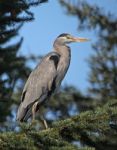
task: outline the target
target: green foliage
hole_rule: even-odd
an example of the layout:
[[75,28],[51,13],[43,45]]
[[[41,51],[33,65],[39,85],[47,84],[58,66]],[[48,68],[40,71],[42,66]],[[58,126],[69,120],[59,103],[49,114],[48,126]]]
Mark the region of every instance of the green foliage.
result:
[[[13,40],[18,34],[19,30],[25,22],[34,20],[34,16],[33,13],[29,10],[31,6],[35,6],[41,3],[47,1],[45,0],[0,0],[0,115],[1,113],[0,122],[1,123],[0,130],[2,127],[2,122],[3,124],[6,120],[7,115],[8,117],[12,116],[12,110],[11,108],[15,102],[15,100],[13,96],[16,91],[17,91],[16,87],[16,85],[17,87],[19,80],[22,84],[30,72],[30,68],[26,66],[26,63],[27,59],[23,56],[19,56],[18,52],[20,48],[23,41],[23,38],[19,39],[17,42],[13,42]],[[18,99],[20,97],[17,97],[17,101]]]
[[117,17],[116,15],[111,13],[110,9],[107,14],[103,12],[105,10],[96,5],[92,5],[86,1],[83,1],[77,0],[77,2],[64,0],[60,0],[61,4],[65,7],[67,8],[68,15],[69,14],[75,16],[78,18],[78,27],[83,30],[86,29],[91,30],[95,30],[97,41],[93,46],[94,54],[90,57],[89,61],[91,72],[89,78],[89,80],[91,84],[90,92],[97,97],[98,96],[105,100],[104,98],[111,97],[117,97],[117,75],[116,77],[117,71],[117,32],[115,32],[117,29],[117,25],[116,27],[117,21]]
[[[1,133],[0,136],[0,149],[5,149],[3,150],[10,149],[30,149],[30,147],[35,150],[39,149],[46,150],[55,150],[59,149],[68,150],[87,150],[101,150],[105,149],[110,150],[115,150],[117,145],[117,138],[113,138],[117,136],[117,130],[113,129],[112,126],[112,122],[114,126],[115,121],[117,118],[117,100],[110,100],[112,101],[108,103],[102,107],[98,107],[95,111],[87,111],[78,115],[72,117],[68,119],[59,121],[53,123],[52,128],[49,128],[45,130],[38,131],[34,129],[33,125],[31,126],[32,125],[23,124],[21,127],[22,130],[18,133],[12,132]],[[77,142],[77,146],[73,145],[73,141],[81,141],[81,146]]]

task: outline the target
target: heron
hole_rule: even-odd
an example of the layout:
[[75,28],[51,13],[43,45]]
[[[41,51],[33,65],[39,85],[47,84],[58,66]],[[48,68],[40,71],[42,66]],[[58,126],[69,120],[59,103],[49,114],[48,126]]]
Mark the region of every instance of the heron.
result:
[[[21,97],[21,102],[17,112],[17,120],[21,122],[26,121],[31,117],[32,117],[32,120],[35,120],[35,116],[36,112],[40,109],[40,107],[44,102],[50,98],[50,97],[56,90],[60,85],[69,67],[71,58],[71,51],[69,46],[68,45],[69,43],[76,42],[84,42],[90,40],[86,38],[75,37],[67,33],[63,33],[58,36],[54,42],[53,47],[53,51],[44,56],[40,62],[36,67],[31,73],[28,78],[25,84]],[[44,124],[47,129],[47,124],[45,120],[44,119]]]

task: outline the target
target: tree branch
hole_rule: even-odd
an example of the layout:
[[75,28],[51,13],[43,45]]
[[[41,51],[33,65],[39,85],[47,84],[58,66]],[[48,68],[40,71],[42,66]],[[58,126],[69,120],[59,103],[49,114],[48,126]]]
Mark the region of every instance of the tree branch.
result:
[[[47,130],[43,130],[39,132],[34,129],[34,126],[23,124],[21,126],[22,131],[18,133],[9,132],[0,134],[0,149],[6,148],[7,147],[12,148],[17,146],[17,149],[22,149],[23,147],[22,146],[26,147],[24,148],[30,147],[30,145],[36,149],[46,149],[48,150],[53,148],[51,147],[61,148],[66,147],[70,147],[74,150],[78,149],[79,148],[72,144],[73,141],[78,141],[91,147],[95,147],[95,149],[101,150],[103,149],[103,145],[108,150],[109,150],[110,146],[114,150],[116,150],[115,149],[117,145],[117,139],[110,139],[110,137],[115,136],[117,136],[117,134],[116,130],[112,129],[110,125],[110,122],[117,120],[117,100],[113,100],[113,101],[107,104],[101,108],[101,107],[98,108],[94,111],[87,111],[71,118],[65,119],[67,120],[58,121],[53,123],[52,128],[48,128]],[[26,143],[28,144],[23,144]]]

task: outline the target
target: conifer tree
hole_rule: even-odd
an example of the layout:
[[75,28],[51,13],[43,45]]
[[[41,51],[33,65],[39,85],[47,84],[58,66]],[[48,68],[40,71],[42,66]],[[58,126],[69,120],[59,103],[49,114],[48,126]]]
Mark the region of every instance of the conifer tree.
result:
[[96,37],[97,41],[92,47],[94,51],[94,54],[90,57],[89,62],[91,71],[90,73],[89,80],[91,84],[90,91],[93,95],[98,96],[104,100],[105,97],[117,97],[117,70],[117,31],[116,33],[117,27],[117,15],[111,13],[111,10],[106,13],[104,13],[104,9],[101,8],[97,5],[91,5],[88,1],[84,1],[76,0],[78,1],[70,0],[72,1],[64,0],[60,0],[61,4],[66,7],[68,13],[78,18],[78,25],[79,29],[85,30],[83,29],[93,30],[97,33]]
[[24,56],[20,56],[19,57],[18,52],[24,38],[20,38],[17,42],[13,42],[12,38],[13,40],[18,35],[19,31],[19,30],[25,22],[32,21],[34,18],[33,13],[28,9],[32,6],[35,6],[41,3],[47,1],[45,0],[0,0],[0,115],[0,124],[4,123],[5,120],[6,122],[6,117],[12,115],[11,107],[14,103],[13,95],[16,90],[16,86],[19,80],[23,82],[28,75],[30,71],[30,68],[26,66],[26,59]]
[[22,123],[20,132],[12,132],[0,133],[0,149],[3,150],[10,150],[8,149],[16,150],[14,149],[21,150],[21,149],[28,150],[106,150],[104,149],[111,150],[116,150],[117,146],[117,125],[115,124],[115,120],[117,120],[117,100],[111,100],[111,101],[102,107],[102,106],[95,109],[95,111],[87,111],[80,114],[67,119],[55,122],[52,125],[52,127],[45,130],[41,130],[37,129],[36,131],[38,121],[32,124],[34,125],[27,124],[23,124]]

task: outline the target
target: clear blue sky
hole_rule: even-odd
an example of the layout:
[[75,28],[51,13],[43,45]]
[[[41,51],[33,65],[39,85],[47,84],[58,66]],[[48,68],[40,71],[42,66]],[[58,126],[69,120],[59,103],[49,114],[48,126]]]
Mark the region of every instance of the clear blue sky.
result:
[[[91,39],[91,42],[70,44],[72,45],[70,45],[72,52],[72,58],[70,67],[64,80],[62,84],[65,85],[72,85],[76,87],[82,91],[84,94],[89,86],[88,80],[89,68],[88,62],[86,61],[93,52],[91,45],[95,42],[96,38],[96,33],[94,32],[82,31],[78,31],[77,29],[78,23],[77,18],[76,18],[72,16],[67,16],[65,13],[65,9],[62,7],[60,5],[57,1],[58,0],[51,0],[47,3],[43,3],[41,6],[30,9],[34,12],[35,16],[35,20],[31,23],[28,23],[24,25],[20,32],[20,35],[24,37],[24,41],[22,47],[20,51],[20,54],[26,55],[26,56],[30,54],[39,55],[44,55],[50,51],[52,50],[53,41],[59,34],[64,33],[69,33],[75,36],[86,37]],[[105,7],[105,11],[106,10],[112,9],[114,13],[114,10],[116,10],[116,5],[114,5],[115,0],[111,0],[114,2],[112,3],[108,0],[101,1],[97,0],[93,0],[93,4],[97,3],[103,7]],[[37,65],[35,64],[30,64],[33,69]],[[88,1],[92,3],[92,0]]]

